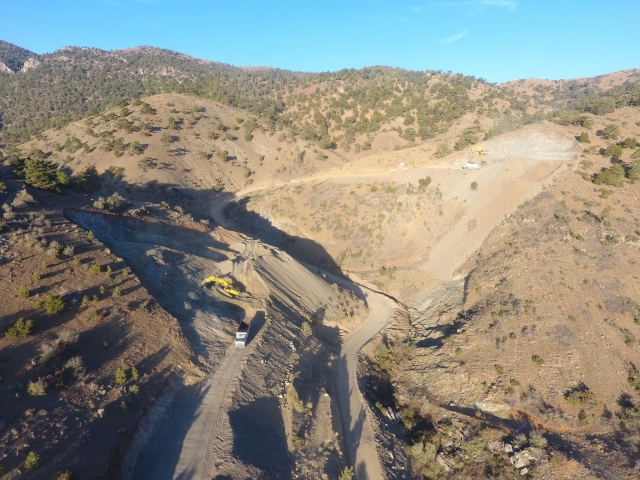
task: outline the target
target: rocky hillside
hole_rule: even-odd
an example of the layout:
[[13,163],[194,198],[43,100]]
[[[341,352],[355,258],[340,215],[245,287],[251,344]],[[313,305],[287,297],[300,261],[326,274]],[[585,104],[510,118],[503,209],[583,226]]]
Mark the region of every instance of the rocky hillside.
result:
[[35,53],[7,42],[0,40],[0,74],[8,74],[15,73],[21,70],[28,59],[36,56]]

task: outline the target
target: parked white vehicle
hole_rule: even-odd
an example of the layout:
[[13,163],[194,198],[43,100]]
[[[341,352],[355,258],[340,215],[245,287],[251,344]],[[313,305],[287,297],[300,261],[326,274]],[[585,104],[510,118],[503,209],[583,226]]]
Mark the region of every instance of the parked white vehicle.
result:
[[474,163],[467,163],[461,168],[466,169],[479,169],[479,165]]

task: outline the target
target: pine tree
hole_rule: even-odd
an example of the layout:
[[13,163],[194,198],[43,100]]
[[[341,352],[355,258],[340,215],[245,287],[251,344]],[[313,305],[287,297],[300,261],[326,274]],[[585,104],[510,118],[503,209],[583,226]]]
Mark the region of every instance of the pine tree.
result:
[[25,159],[24,170],[25,182],[30,185],[36,188],[47,190],[59,191],[57,170],[52,162],[38,156],[33,156]]

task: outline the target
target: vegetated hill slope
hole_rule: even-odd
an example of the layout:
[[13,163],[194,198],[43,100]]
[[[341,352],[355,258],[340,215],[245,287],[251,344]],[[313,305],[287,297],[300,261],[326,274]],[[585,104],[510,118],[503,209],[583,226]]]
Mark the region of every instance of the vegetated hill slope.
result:
[[344,163],[344,158],[331,152],[318,159],[311,151],[306,155],[305,142],[283,140],[261,129],[254,118],[244,111],[209,100],[201,100],[178,94],[152,96],[142,102],[70,124],[58,130],[48,130],[39,137],[21,146],[18,154],[9,157],[7,161],[20,165],[20,157],[27,158],[32,149],[40,149],[48,159],[74,179],[92,164],[101,178],[94,197],[110,195],[115,192],[133,200],[158,202],[163,201],[182,206],[188,212],[206,214],[211,196],[223,191],[234,192],[256,183],[278,182],[319,171]]
[[240,108],[259,118],[263,127],[285,138],[299,137],[324,150],[338,149],[341,153],[366,151],[388,123],[408,143],[428,140],[448,131],[454,123],[467,113],[489,118],[492,129],[485,129],[492,135],[547,118],[563,123],[581,122],[579,113],[588,112],[604,114],[622,106],[638,104],[638,77],[632,72],[623,72],[612,77],[628,76],[625,82],[608,82],[602,79],[565,83],[548,88],[541,84],[534,90],[512,83],[498,86],[472,76],[431,71],[421,72],[385,67],[373,67],[321,73],[303,73],[271,69],[249,70],[193,58],[183,54],[149,47],[141,47],[117,51],[70,47],[66,47],[54,53],[34,57],[25,72],[0,77],[0,114],[3,118],[2,137],[12,143],[22,142],[47,128],[58,126],[115,106],[118,102],[160,93],[185,93]]
[[21,69],[26,61],[30,58],[35,56],[35,53],[5,41],[0,40],[0,64],[8,68],[4,69],[0,66],[0,74],[9,74],[17,72]]

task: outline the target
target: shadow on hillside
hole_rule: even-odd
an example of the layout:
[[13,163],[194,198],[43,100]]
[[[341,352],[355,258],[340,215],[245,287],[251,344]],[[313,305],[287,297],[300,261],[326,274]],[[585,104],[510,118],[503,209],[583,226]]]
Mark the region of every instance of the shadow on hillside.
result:
[[233,435],[233,456],[244,463],[251,465],[263,472],[260,478],[271,479],[285,479],[292,478],[294,463],[289,453],[279,400],[274,396],[260,397],[249,403],[229,412],[229,421]]
[[313,240],[288,234],[277,228],[268,220],[248,209],[249,198],[245,197],[227,207],[226,215],[236,226],[239,231],[251,237],[278,248],[286,252],[297,260],[310,264],[339,275],[343,277],[343,272],[325,248]]

